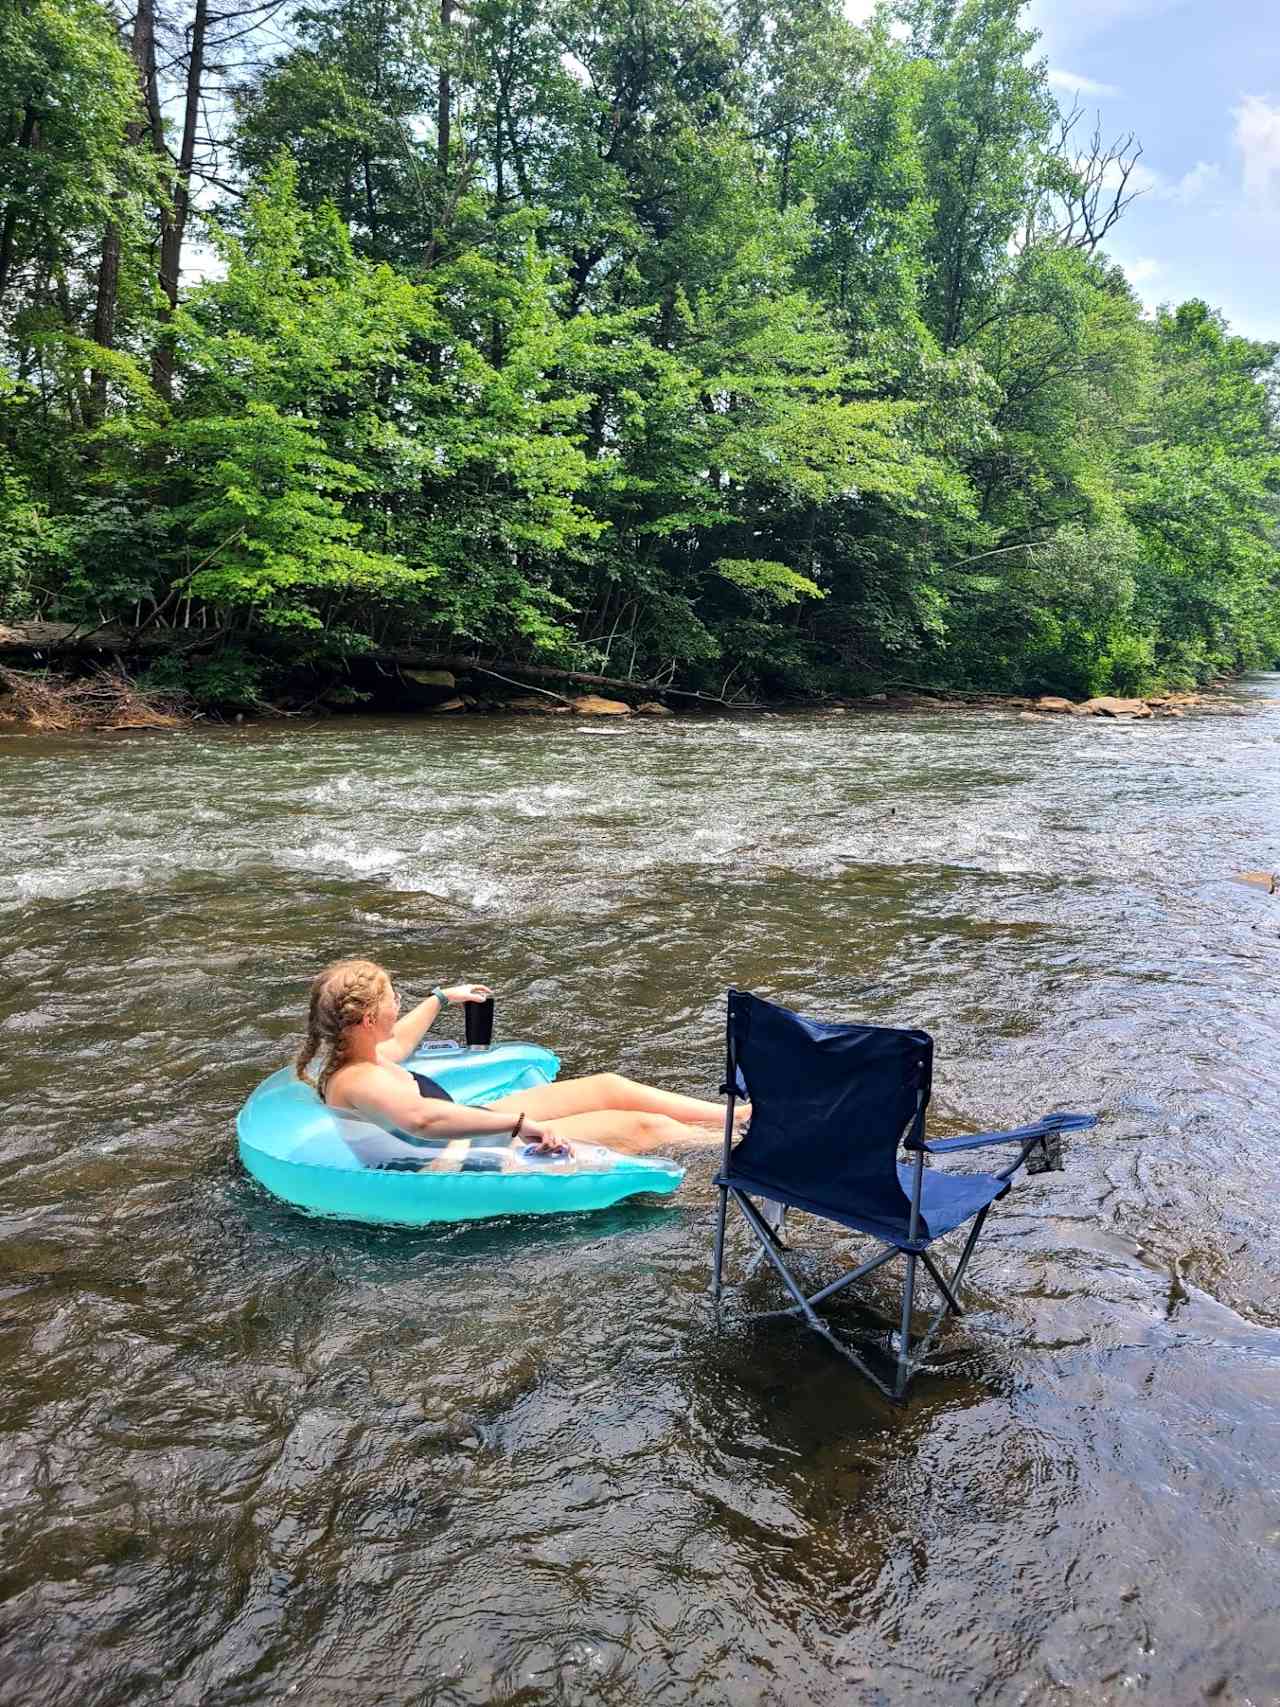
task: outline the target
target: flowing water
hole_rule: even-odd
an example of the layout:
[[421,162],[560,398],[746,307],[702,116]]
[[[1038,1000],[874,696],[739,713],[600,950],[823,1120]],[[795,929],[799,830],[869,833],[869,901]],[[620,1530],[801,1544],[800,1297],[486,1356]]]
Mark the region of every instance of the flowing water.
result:
[[[637,723],[404,720],[185,733],[0,739],[0,1060],[0,1698],[7,1704],[535,1704],[1275,1702],[1280,1699],[1277,1557],[1280,1552],[1280,1054],[1276,1051],[1280,899],[1230,881],[1232,872],[1280,864],[1280,688],[1262,678],[1241,690],[1248,714],[1135,724],[954,714]],[[723,989],[734,982],[819,1014],[927,1027],[936,1037],[934,1132],[1020,1122],[1059,1106],[1099,1111],[1099,1128],[1069,1142],[1066,1171],[1025,1179],[996,1211],[971,1272],[970,1307],[897,1411],[808,1333],[744,1320],[773,1297],[760,1278],[717,1328],[707,1302],[715,1155],[697,1153],[679,1196],[595,1215],[393,1232],[306,1220],[264,1195],[234,1160],[232,1117],[250,1088],[293,1050],[309,974],[347,951],[383,959],[409,992],[468,976],[497,986],[499,1033],[551,1043],[570,1074],[602,1067],[713,1096],[721,1071]],[[812,1275],[838,1272],[835,1231],[810,1222]]]

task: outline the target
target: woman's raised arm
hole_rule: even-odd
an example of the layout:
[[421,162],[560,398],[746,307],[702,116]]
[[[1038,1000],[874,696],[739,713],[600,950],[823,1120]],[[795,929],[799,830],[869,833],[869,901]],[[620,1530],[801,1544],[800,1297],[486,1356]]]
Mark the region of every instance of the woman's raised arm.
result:
[[446,1006],[487,1000],[493,993],[486,985],[468,983],[445,988],[436,987],[428,996],[396,1021],[391,1038],[379,1045],[377,1052],[380,1059],[389,1062],[401,1062],[411,1056]]

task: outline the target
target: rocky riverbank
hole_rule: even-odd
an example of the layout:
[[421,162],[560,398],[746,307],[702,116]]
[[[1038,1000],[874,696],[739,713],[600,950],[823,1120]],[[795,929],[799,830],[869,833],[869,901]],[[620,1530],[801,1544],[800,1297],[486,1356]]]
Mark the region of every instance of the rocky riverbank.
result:
[[[1078,703],[1056,695],[1035,697],[971,694],[963,698],[921,693],[879,693],[853,698],[781,702],[772,705],[735,708],[767,715],[800,714],[834,716],[879,712],[916,712],[1014,713],[1028,720],[1045,721],[1069,716],[1127,720],[1182,717],[1191,711],[1244,716],[1248,708],[1225,696],[1229,683],[1222,682],[1201,693],[1184,692],[1141,698],[1099,696]],[[574,699],[528,695],[499,701],[480,700],[471,695],[453,694],[446,700],[423,708],[434,713],[495,712],[523,715],[671,716],[672,708],[654,699],[635,704],[588,694]]]

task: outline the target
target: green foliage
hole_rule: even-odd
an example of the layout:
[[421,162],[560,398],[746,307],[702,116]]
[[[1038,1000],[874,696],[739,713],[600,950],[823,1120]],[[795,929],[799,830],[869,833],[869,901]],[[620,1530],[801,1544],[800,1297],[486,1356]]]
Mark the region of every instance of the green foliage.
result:
[[311,422],[286,416],[268,402],[250,402],[242,415],[181,421],[166,431],[166,446],[189,497],[172,515],[192,551],[200,553],[202,562],[185,580],[188,592],[213,604],[246,608],[266,626],[320,629],[325,625],[317,607],[331,593],[390,599],[417,587],[424,575],[386,554],[363,548],[360,522],[345,514],[343,500],[369,487],[357,467],[328,455]]
[[435,83],[428,49],[439,8],[414,0],[342,0],[339,5],[301,7],[294,20],[302,38],[256,85],[240,87],[235,98],[240,119],[234,137],[236,160],[249,181],[267,178],[283,148],[289,150],[310,209],[333,206],[359,252],[376,259],[398,260],[427,245],[436,209],[432,160],[416,120],[433,102]]
[[823,590],[813,580],[796,572],[782,563],[763,560],[719,559],[714,566],[717,573],[732,584],[755,596],[757,604],[790,605],[804,598],[822,598]]
[[229,645],[208,656],[199,656],[193,659],[168,657],[157,659],[139,680],[140,689],[160,695],[182,693],[199,708],[237,711],[262,710],[266,704],[264,689],[266,674],[265,660],[236,645]]
[[111,12],[93,0],[8,0],[0,9],[0,211],[10,234],[11,251],[0,259],[0,304],[7,318],[15,314],[14,295],[28,302],[47,300],[59,273],[64,280],[110,219],[121,216],[121,193],[137,170],[123,145],[126,124],[136,115],[139,101],[137,77],[119,42]]
[[52,555],[46,535],[47,519],[31,500],[25,480],[10,470],[0,467],[0,620],[13,620],[34,609],[39,593],[37,577],[39,565]]
[[[291,10],[288,46],[262,42],[231,102],[234,185],[207,222],[218,260],[163,324],[175,371],[163,400],[154,393],[156,168],[139,137],[138,79],[102,0],[25,0],[0,12],[0,614],[198,621],[225,639],[181,685],[212,701],[252,706],[275,660],[331,663],[388,643],[537,655],[642,678],[670,671],[713,690],[866,687],[891,676],[992,687],[1133,692],[1272,660],[1280,653],[1276,348],[1239,338],[1198,302],[1146,321],[1119,270],[1056,232],[1046,210],[1080,187],[1019,0],[908,0],[858,28],[836,0],[786,0],[766,12],[734,0],[472,0],[452,24],[435,0],[315,0]],[[113,233],[119,247],[118,315],[108,349],[97,338],[94,279]]]

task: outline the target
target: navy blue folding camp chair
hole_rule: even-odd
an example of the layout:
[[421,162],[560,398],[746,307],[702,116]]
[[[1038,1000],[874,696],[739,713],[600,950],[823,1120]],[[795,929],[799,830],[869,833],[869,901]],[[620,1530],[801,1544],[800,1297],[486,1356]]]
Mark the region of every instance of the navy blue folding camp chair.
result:
[[[1016,1170],[1038,1153],[1043,1165],[1053,1165],[1061,1133],[1095,1125],[1090,1115],[1055,1113],[1021,1129],[930,1141],[923,1136],[932,1080],[933,1040],[925,1031],[814,1021],[746,992],[730,990],[728,1000],[725,1140],[715,1241],[713,1296],[722,1297],[727,1207],[732,1198],[795,1303],[773,1315],[800,1316],[890,1397],[899,1400],[922,1363],[946,1313],[962,1314],[958,1291],[992,1203],[1007,1193]],[[814,1307],[901,1256],[906,1260],[895,1375],[891,1386],[833,1332]],[[781,1233],[787,1207],[812,1214],[877,1239],[883,1248],[839,1279],[807,1296],[789,1269]],[[925,1167],[926,1154],[939,1156],[999,1144],[1018,1144],[1017,1159],[998,1173],[953,1173]],[[911,1329],[918,1265],[923,1265],[942,1299],[926,1332],[912,1345]],[[930,1250],[933,1243],[972,1221],[956,1267],[946,1276]],[[748,1130],[735,1145],[734,1110],[739,1097],[750,1097],[751,1113]],[[775,1220],[759,1200],[783,1206]],[[900,1147],[913,1159],[899,1165]]]

